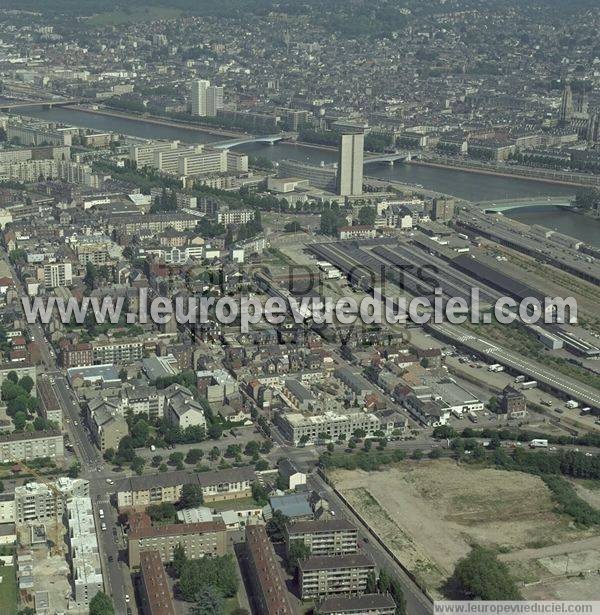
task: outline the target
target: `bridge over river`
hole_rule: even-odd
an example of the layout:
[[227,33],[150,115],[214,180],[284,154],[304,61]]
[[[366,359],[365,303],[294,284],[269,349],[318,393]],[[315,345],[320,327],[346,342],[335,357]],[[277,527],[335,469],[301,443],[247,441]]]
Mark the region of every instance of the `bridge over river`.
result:
[[530,208],[559,207],[564,208],[570,208],[575,207],[574,203],[575,196],[536,197],[490,201],[483,201],[476,204],[487,212],[502,212],[515,209]]

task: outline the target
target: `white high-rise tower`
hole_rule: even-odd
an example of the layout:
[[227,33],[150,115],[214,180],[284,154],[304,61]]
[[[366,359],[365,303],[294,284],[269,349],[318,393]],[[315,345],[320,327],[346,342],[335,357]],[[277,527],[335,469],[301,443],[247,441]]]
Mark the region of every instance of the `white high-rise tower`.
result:
[[339,152],[338,175],[337,180],[338,194],[344,196],[358,196],[362,194],[363,180],[363,163],[364,133],[360,132],[355,132],[348,134],[342,134],[340,140]]
[[210,82],[206,80],[197,80],[192,83],[191,94],[191,103],[192,115],[203,116],[207,116],[207,90],[210,86]]

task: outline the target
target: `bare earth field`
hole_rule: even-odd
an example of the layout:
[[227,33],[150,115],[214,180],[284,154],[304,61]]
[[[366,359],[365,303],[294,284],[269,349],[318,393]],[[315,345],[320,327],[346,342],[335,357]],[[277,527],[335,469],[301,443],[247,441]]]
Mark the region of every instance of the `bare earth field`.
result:
[[[378,472],[336,470],[330,475],[336,486],[394,552],[406,567],[422,579],[434,595],[440,595],[440,586],[452,572],[457,561],[469,552],[471,544],[476,543],[496,549],[511,568],[516,579],[523,583],[522,591],[525,597],[574,599],[595,592],[599,599],[600,539],[599,533],[575,528],[568,517],[557,513],[549,491],[539,478],[523,473],[474,468],[448,460],[416,462],[408,461]],[[566,578],[581,572],[585,578],[578,578],[576,584]],[[590,584],[589,590],[582,590],[582,582]],[[566,568],[561,559],[570,561]]]

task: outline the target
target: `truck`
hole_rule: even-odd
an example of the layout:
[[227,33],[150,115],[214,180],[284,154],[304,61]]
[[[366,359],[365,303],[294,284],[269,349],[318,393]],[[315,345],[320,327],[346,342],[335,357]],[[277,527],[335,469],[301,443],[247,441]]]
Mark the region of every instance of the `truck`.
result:
[[515,383],[520,383],[525,381],[526,377],[523,375],[518,375],[514,380]]
[[488,366],[488,371],[491,372],[500,372],[504,371],[504,366],[503,366],[499,364],[493,364]]
[[473,423],[477,423],[478,422],[478,418],[476,414],[474,412],[470,411],[468,414],[468,416],[469,420]]
[[568,400],[565,405],[566,405],[566,407],[570,409],[574,409],[579,407],[579,403],[577,401],[573,400]]
[[536,388],[538,384],[536,380],[532,380],[530,381],[526,381],[521,383],[521,389],[531,389]]
[[529,444],[530,448],[547,448],[548,446],[548,440],[546,439],[532,439]]

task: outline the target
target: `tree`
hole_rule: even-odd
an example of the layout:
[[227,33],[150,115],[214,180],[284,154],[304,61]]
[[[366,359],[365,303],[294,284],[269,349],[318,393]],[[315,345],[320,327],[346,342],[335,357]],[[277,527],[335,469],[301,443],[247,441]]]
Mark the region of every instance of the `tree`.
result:
[[14,427],[16,431],[22,431],[25,426],[27,421],[27,417],[25,413],[21,411],[17,411],[13,418]]
[[77,478],[81,470],[81,463],[78,461],[74,461],[71,465],[68,470],[68,476],[71,478]]
[[98,592],[92,599],[89,604],[89,615],[114,615],[115,613],[114,608],[112,602],[108,596],[103,592]]
[[190,449],[187,454],[185,458],[185,463],[192,465],[194,465],[200,461],[204,457],[204,452],[200,449]]
[[208,585],[201,588],[198,592],[196,598],[197,601],[191,610],[191,615],[222,615],[224,612],[224,600],[222,594],[217,588]]
[[210,439],[214,439],[216,440],[221,438],[223,432],[223,428],[221,424],[217,423],[213,423],[209,426],[207,434]]
[[18,376],[16,372],[12,371],[10,371],[7,375],[7,379],[10,380],[13,384],[17,384],[18,382]]
[[97,267],[91,262],[86,263],[86,273],[84,277],[84,283],[89,291],[94,290],[96,280],[98,276]]
[[264,471],[268,469],[269,467],[269,463],[264,459],[258,459],[255,463],[255,470],[261,472],[259,471]]
[[146,511],[152,520],[156,522],[171,522],[176,519],[176,511],[175,507],[172,503],[162,502],[164,503],[148,506],[147,511]]
[[144,419],[140,419],[136,421],[131,430],[131,435],[133,442],[132,441],[133,446],[137,448],[146,446],[150,434],[148,422]]
[[423,458],[424,454],[422,450],[420,449],[415,449],[412,454],[411,457],[411,458],[415,460],[419,460]]
[[27,393],[31,393],[32,390],[34,385],[33,379],[30,376],[26,375],[22,377],[18,383],[20,387],[24,389]]
[[219,448],[215,446],[209,452],[209,459],[212,461],[216,461],[220,456],[220,450]]
[[496,600],[521,600],[521,595],[514,581],[510,576],[508,567],[497,559],[496,554],[491,550],[475,545],[467,556],[458,562],[448,584],[447,588],[463,599]]
[[377,581],[376,576],[374,571],[370,571],[367,577],[366,591],[365,589],[366,594],[371,594],[376,593],[377,589]]
[[266,489],[256,480],[252,485],[251,492],[252,490],[252,496],[259,506],[264,506],[268,503],[268,493]]
[[145,465],[145,461],[142,457],[138,456],[136,456],[132,462],[131,464],[131,468],[136,474],[140,475],[144,472],[143,471]]
[[178,579],[187,565],[188,561],[185,551],[185,549],[181,543],[178,543],[175,547],[173,553],[173,569]]
[[291,542],[287,558],[286,564],[289,574],[295,574],[299,563],[300,562],[310,557],[311,553],[311,549],[307,546],[303,540],[293,540]]
[[376,208],[365,205],[359,210],[358,219],[360,225],[373,226],[375,222],[376,216]]
[[283,227],[284,232],[289,233],[295,233],[301,230],[302,230],[302,228],[300,224],[296,221],[292,221],[284,225],[284,229]]
[[169,456],[169,463],[175,465],[179,464],[179,463],[183,462],[184,456],[185,455],[181,452],[177,451],[172,453]]
[[203,588],[208,586],[220,591],[221,595],[226,598],[232,597],[236,594],[238,586],[238,578],[236,566],[232,554],[223,556],[214,556],[197,560],[189,560],[183,569],[179,578],[179,589],[184,599],[190,602],[195,601],[198,594]]
[[284,531],[286,523],[289,521],[289,518],[279,510],[275,510],[272,517],[267,524],[267,531],[270,537],[273,542],[281,542],[284,537]]
[[385,569],[381,569],[378,583],[379,587],[379,592],[383,594],[388,593],[391,583],[391,579],[389,573]]
[[180,503],[183,508],[192,508],[200,506],[204,503],[202,489],[200,485],[190,484],[184,484],[182,488]]

